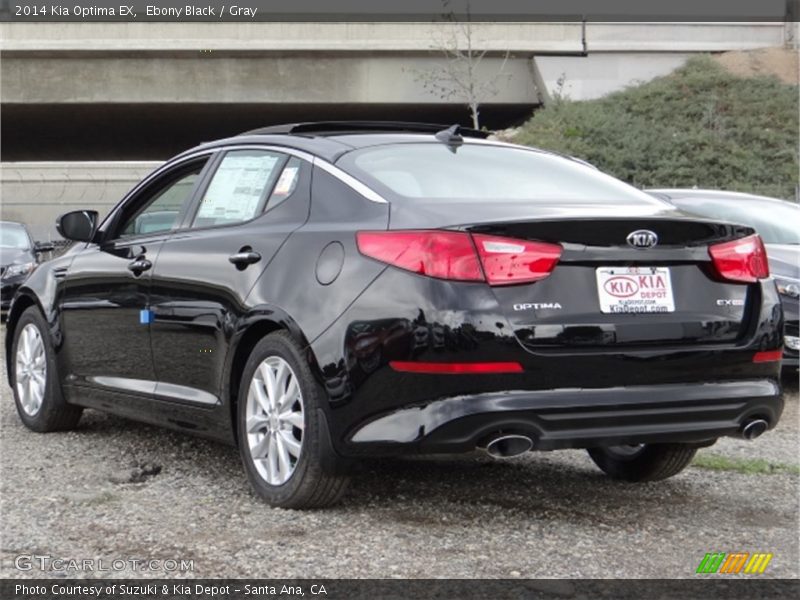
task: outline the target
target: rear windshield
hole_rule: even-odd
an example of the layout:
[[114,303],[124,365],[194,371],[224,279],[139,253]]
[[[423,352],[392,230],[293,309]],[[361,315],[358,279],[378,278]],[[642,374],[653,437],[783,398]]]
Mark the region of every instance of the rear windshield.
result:
[[385,196],[412,199],[440,200],[451,199],[485,201],[564,201],[663,204],[653,198],[626,184],[579,162],[537,151],[485,144],[465,144],[454,149],[442,143],[408,143],[365,148],[347,154],[336,164]]

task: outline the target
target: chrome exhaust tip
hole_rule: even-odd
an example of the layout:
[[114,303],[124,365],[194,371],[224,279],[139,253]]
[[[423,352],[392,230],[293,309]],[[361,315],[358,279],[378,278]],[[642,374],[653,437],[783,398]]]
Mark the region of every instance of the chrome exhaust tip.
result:
[[742,438],[752,441],[764,433],[768,428],[768,422],[762,419],[756,419],[746,423],[741,430]]
[[490,439],[483,448],[488,455],[496,459],[501,459],[515,457],[530,451],[534,445],[533,439],[524,435],[508,434],[506,435],[498,435]]

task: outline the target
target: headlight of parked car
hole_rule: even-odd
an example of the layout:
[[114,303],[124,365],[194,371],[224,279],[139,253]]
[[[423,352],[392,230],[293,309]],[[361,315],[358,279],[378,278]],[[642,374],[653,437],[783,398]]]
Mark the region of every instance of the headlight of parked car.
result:
[[781,277],[776,277],[775,279],[779,293],[786,296],[794,298],[800,297],[800,280]]
[[36,265],[33,261],[29,263],[17,264],[11,265],[7,267],[3,274],[3,279],[7,279],[19,276],[26,275],[32,271]]

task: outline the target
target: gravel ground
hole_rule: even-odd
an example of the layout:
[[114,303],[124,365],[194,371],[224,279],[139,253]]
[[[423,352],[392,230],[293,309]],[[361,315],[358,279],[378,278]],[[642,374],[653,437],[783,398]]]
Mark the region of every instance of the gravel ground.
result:
[[341,506],[324,511],[300,512],[269,508],[251,495],[236,449],[87,410],[77,431],[42,435],[27,431],[19,421],[3,371],[0,403],[1,577],[75,576],[75,572],[18,571],[14,566],[14,557],[33,554],[65,559],[102,559],[107,565],[116,559],[193,559],[191,573],[122,570],[117,576],[271,577],[275,578],[378,577],[521,578],[602,577],[692,577],[705,552],[763,551],[775,554],[765,576],[798,578],[798,475],[800,432],[796,375],[787,380],[786,409],[778,428],[752,443],[726,439],[700,453],[796,466],[793,471],[751,475],[732,470],[710,470],[693,466],[669,481],[641,486],[614,482],[604,477],[581,450],[532,454],[500,463],[479,455],[378,461],[365,464]]

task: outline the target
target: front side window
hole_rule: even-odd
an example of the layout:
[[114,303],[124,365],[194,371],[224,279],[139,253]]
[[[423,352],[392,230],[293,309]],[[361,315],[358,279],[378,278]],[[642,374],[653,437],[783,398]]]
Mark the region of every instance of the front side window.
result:
[[496,201],[544,202],[551,201],[602,203],[612,201],[616,203],[662,203],[636,189],[577,161],[542,152],[498,145],[468,143],[455,148],[439,143],[404,143],[366,148],[346,154],[337,164],[364,182],[391,197],[432,200],[462,200],[489,203]]
[[126,237],[158,233],[171,230],[176,225],[184,204],[189,199],[204,163],[196,165],[176,176],[173,180],[158,188],[149,199],[144,201],[144,205],[132,215],[125,220],[120,230],[120,237]]
[[204,193],[192,225],[194,227],[206,227],[239,223],[252,219],[264,211],[268,202],[278,201],[281,195],[286,196],[293,190],[297,173],[288,167],[286,156],[275,152],[258,150],[237,150],[228,152],[223,158]]

